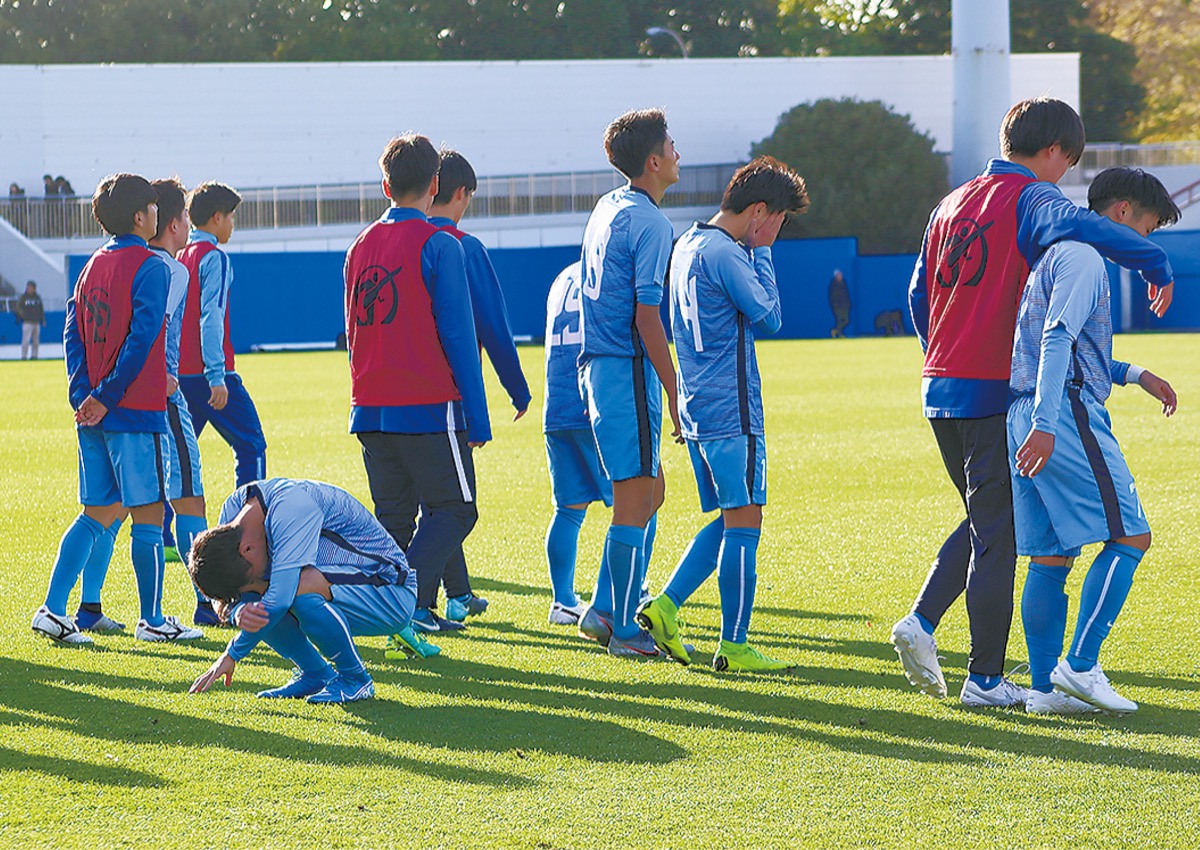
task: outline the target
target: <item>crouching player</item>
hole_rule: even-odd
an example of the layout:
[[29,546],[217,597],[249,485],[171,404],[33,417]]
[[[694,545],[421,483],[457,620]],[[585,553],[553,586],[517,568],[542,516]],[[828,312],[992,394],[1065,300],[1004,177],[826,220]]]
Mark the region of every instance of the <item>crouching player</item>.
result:
[[[1134,572],[1152,539],[1130,471],[1113,434],[1104,404],[1114,384],[1136,383],[1161,402],[1164,415],[1173,414],[1177,396],[1166,381],[1139,367],[1113,360],[1109,284],[1102,259],[1092,246],[1066,240],[1051,247],[1033,268],[1022,298],[1014,343],[1011,386],[1015,399],[1007,416],[1017,550],[1032,557],[1021,603],[1033,685],[1025,707],[1032,713],[1134,712],[1139,706],[1115,692],[1098,663],[1099,652],[1129,593]],[[1095,177],[1088,194],[1091,209],[1146,236],[1158,227],[1177,222],[1180,213],[1159,180],[1137,168],[1109,168]],[[1074,637],[1066,659],[1061,661],[1068,606],[1064,585],[1073,562],[1084,544],[1106,542],[1084,577]]]
[[281,478],[249,483],[236,490],[223,504],[218,526],[196,537],[188,566],[197,587],[224,607],[227,618],[241,629],[210,669],[193,683],[190,693],[204,692],[222,676],[229,686],[235,667],[261,641],[297,666],[297,673],[286,685],[257,694],[265,698],[307,698],[309,702],[349,702],[373,697],[374,685],[353,642],[353,636],[392,635],[388,657],[401,653],[429,656],[439,651],[412,633],[410,623],[416,602],[416,577],[395,541],[361,503],[342,488],[314,481]]
[[676,611],[716,569],[723,617],[721,643],[712,663],[716,670],[764,671],[788,668],[791,664],[764,656],[746,642],[756,583],[756,556],[766,495],[766,452],[760,378],[755,353],[755,334],[775,334],[782,322],[771,249],[786,215],[804,213],[809,203],[803,178],[771,157],[759,157],[736,172],[726,190],[718,213],[707,224],[698,222],[677,241],[671,259],[670,283],[672,328],[679,362],[678,383],[679,410],[699,490],[702,512],[721,508],[721,515],[697,533],[662,593],[642,607],[637,617],[662,650],[681,663],[690,663],[689,651],[679,638]]

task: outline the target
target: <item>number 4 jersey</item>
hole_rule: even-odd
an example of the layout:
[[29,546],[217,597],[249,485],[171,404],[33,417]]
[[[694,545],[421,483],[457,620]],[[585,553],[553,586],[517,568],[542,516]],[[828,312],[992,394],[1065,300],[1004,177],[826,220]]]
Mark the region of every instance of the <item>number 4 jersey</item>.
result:
[[764,435],[764,422],[760,380],[754,344],[755,335],[775,333],[781,321],[778,291],[770,248],[761,247],[750,252],[722,228],[698,222],[679,238],[672,254],[670,268],[671,323],[678,362],[678,397],[683,436],[693,440],[713,440],[748,434]]

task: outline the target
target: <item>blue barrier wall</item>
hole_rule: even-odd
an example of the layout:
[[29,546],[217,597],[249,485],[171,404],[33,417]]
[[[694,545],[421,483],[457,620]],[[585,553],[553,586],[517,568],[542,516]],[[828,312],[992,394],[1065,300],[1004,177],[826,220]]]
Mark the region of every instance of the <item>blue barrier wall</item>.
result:
[[[230,295],[231,329],[235,350],[245,353],[252,345],[332,342],[343,329],[342,253],[338,252],[230,254],[236,280]],[[860,337],[875,334],[875,316],[884,311],[900,309],[906,332],[913,332],[908,316],[906,291],[915,259],[913,255],[858,256],[856,240],[849,238],[780,241],[774,250],[784,316],[780,337],[827,338],[835,322],[828,303],[828,284],[834,269],[841,269],[849,285],[852,303],[850,332]],[[551,282],[561,269],[578,258],[578,247],[496,249],[489,253],[501,281],[514,335],[540,340],[544,331],[544,305]],[[1149,313],[1144,286],[1136,279],[1132,288],[1131,330],[1200,330],[1200,231],[1154,234],[1171,257],[1177,280],[1172,307],[1162,321]],[[61,342],[62,313],[49,315],[43,341]],[[88,258],[70,256],[67,270],[72,285]],[[9,328],[0,315],[0,343],[10,335],[19,343],[19,329],[14,320]]]

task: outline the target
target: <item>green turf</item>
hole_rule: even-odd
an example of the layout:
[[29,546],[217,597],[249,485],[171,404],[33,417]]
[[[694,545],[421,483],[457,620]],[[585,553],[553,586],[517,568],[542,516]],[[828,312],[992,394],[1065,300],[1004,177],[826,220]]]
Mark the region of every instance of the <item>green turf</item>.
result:
[[[914,340],[768,342],[762,345],[770,452],[770,493],[752,638],[771,655],[796,659],[795,672],[760,677],[719,675],[707,668],[720,629],[715,580],[683,611],[684,635],[699,646],[693,667],[616,661],[566,630],[550,627],[542,539],[550,511],[537,408],[514,425],[492,377],[495,442],[476,454],[482,517],[467,546],[473,574],[492,607],[464,636],[442,638],[443,656],[419,662],[385,662],[382,638],[360,641],[378,687],[378,699],[344,708],[257,701],[252,694],[287,678],[285,664],[261,649],[239,667],[233,688],[190,697],[185,689],[217,653],[230,633],[211,629],[203,641],[163,647],[102,635],[91,650],[64,650],[35,639],[27,624],[42,597],[59,536],[76,511],[75,449],[61,363],[0,363],[0,530],[5,566],[0,572],[0,844],[7,846],[289,846],[742,847],[837,846],[1194,847],[1200,844],[1200,728],[1195,540],[1200,499],[1199,336],[1119,336],[1116,355],[1151,367],[1175,383],[1183,410],[1167,422],[1138,388],[1118,389],[1110,406],[1157,536],[1102,660],[1120,689],[1144,706],[1136,716],[1117,719],[1046,719],[1011,711],[974,711],[919,695],[906,685],[886,638],[891,623],[906,612],[940,540],[956,522],[959,509],[917,402],[919,354]],[[368,497],[357,443],[345,433],[348,383],[344,354],[244,356],[238,364],[266,423],[271,473],[327,479]],[[659,586],[701,522],[684,450],[663,445],[669,487],[651,575]],[[107,612],[129,623],[137,618],[125,530],[104,595]],[[210,432],[202,439],[211,518],[232,484],[230,452]],[[966,616],[959,604],[938,631],[952,694],[965,673]],[[584,526],[578,587],[589,589],[606,520],[597,508]],[[166,612],[190,613],[190,591],[178,566],[167,571]],[[541,393],[541,349],[521,352],[537,400]],[[1022,660],[1019,622],[1010,645],[1010,663]],[[1078,598],[1079,569],[1067,588]]]

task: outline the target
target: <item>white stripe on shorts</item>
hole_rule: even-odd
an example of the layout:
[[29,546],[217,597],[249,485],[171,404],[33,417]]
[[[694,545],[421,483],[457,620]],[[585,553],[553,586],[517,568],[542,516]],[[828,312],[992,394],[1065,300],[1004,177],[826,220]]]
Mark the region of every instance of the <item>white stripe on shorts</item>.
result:
[[473,501],[473,495],[470,490],[456,437],[452,402],[447,402],[447,432],[451,450],[454,460],[462,494],[463,501],[469,503]]

